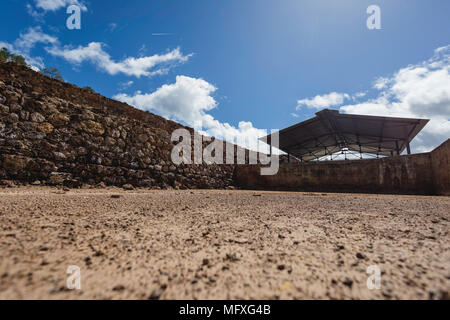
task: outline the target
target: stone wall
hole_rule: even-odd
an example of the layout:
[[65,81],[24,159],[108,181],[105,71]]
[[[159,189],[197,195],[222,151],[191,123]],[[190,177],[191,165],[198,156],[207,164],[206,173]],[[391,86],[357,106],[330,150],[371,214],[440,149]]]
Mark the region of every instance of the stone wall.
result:
[[183,126],[150,113],[141,111],[124,104],[87,91],[67,83],[56,81],[24,67],[0,63],[0,179],[5,184],[37,184],[64,185],[75,187],[85,184],[94,185],[100,184],[122,186],[129,183],[134,186],[164,188],[170,187],[181,188],[225,188],[232,185],[234,166],[202,165],[173,165],[170,156],[173,145],[170,138],[173,130]]
[[344,161],[333,161],[313,162],[298,164],[281,164],[278,174],[271,176],[261,176],[259,166],[237,166],[235,174],[235,181],[237,186],[247,189],[260,189],[308,191],[356,192],[379,193],[412,194],[449,194],[449,168],[450,140],[447,141],[431,153],[427,153],[375,159]]
[[193,130],[148,112],[141,111],[125,104],[82,89],[70,84],[54,80],[27,68],[8,63],[0,63],[0,185],[31,184],[64,185],[71,187],[86,185],[106,185],[160,188],[229,188],[236,186],[247,189],[333,191],[427,194],[449,194],[449,164],[450,144],[449,140],[431,153],[370,160],[300,163],[287,163],[287,157],[281,157],[279,174],[273,176],[261,176],[259,165],[172,165],[171,152],[174,145],[171,141],[171,133],[177,128],[186,128],[193,136]]

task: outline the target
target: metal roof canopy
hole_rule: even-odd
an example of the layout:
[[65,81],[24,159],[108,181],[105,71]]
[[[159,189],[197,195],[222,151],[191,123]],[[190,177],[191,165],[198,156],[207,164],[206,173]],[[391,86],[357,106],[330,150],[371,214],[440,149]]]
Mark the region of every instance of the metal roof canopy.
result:
[[[341,114],[336,110],[326,109],[316,113],[315,117],[279,131],[279,149],[303,161],[308,161],[338,152],[346,148],[361,153],[366,153],[387,156],[399,155],[406,149],[410,155],[409,143],[424,127],[428,123],[429,119],[417,119],[347,114]],[[271,135],[259,139],[271,144]]]

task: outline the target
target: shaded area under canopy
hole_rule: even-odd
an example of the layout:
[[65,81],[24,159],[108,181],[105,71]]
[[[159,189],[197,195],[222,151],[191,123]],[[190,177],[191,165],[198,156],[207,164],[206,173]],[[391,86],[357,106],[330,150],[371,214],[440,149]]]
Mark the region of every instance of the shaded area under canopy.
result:
[[[373,154],[380,156],[388,156],[399,155],[406,149],[410,155],[409,144],[428,122],[428,119],[422,119],[387,117],[349,114],[341,114],[336,110],[326,109],[316,113],[315,117],[279,131],[279,149],[303,161],[314,160],[344,150]],[[270,144],[271,140],[271,135],[259,139]]]

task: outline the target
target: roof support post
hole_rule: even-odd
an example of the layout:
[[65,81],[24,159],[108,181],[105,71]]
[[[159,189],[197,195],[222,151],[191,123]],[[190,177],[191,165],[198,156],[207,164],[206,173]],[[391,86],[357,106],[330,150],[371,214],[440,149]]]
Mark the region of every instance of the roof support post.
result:
[[[422,129],[428,121],[427,119],[416,119],[358,115],[341,114],[336,110],[323,110],[316,113],[315,117],[289,127],[280,131],[280,144],[279,149],[289,156],[287,163],[295,162],[290,157],[307,162],[318,158],[322,159],[339,160],[341,156],[331,154],[343,148],[347,148],[355,153],[348,154],[358,156],[357,151],[364,160],[368,154],[380,157],[387,156],[395,157],[404,154],[411,154],[410,142]],[[270,139],[270,135],[259,139],[265,142]]]

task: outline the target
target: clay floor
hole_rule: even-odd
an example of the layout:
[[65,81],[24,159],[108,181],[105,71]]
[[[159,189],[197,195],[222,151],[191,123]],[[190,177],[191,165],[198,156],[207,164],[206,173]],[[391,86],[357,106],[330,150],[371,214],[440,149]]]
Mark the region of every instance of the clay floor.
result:
[[[36,187],[0,189],[0,299],[431,299],[448,299],[450,292],[450,197],[270,192],[251,191],[161,190],[84,189],[65,191],[54,188]],[[68,290],[67,284],[69,266],[79,266],[81,290]],[[368,267],[375,265],[381,273],[380,289],[367,289]]]

